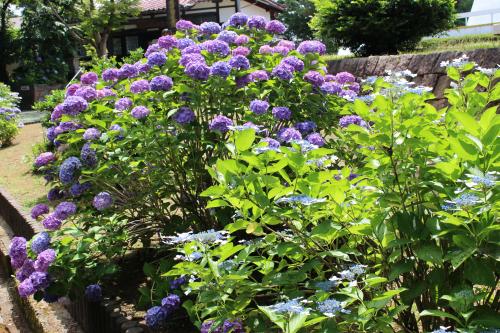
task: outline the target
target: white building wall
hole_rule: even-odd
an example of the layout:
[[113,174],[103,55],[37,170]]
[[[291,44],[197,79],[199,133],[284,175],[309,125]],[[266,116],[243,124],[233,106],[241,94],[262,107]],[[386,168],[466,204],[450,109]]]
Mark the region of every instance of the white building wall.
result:
[[[471,12],[483,11],[500,9],[500,0],[474,0]],[[467,26],[471,26],[485,24],[492,24],[492,19],[491,15],[482,15],[480,16],[470,17],[467,22]],[[493,16],[493,23],[500,22],[500,13],[494,13]]]
[[[269,20],[271,16],[269,12],[264,9],[246,1],[242,0],[240,3],[240,8],[241,12],[249,16],[259,15],[264,17]],[[229,21],[230,16],[235,13],[235,5],[234,1],[229,0],[225,0],[219,3],[219,7],[224,7],[229,6],[229,8],[220,8],[220,18],[221,22]],[[186,11],[186,14],[191,14],[207,12],[211,12],[215,11],[214,4],[211,2],[200,2],[190,9],[196,9],[196,11]],[[199,10],[205,8],[207,10]]]

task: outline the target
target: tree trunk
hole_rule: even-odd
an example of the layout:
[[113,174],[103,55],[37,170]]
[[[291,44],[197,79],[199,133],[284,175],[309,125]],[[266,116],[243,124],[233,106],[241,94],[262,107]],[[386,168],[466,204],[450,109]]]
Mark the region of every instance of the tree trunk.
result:
[[6,68],[7,64],[7,42],[7,17],[8,7],[12,0],[8,0],[3,3],[2,8],[0,8],[0,67],[0,82],[9,83],[9,78],[8,73]]
[[167,16],[168,14],[167,20],[168,28],[173,29],[175,29],[176,26],[176,22],[178,18],[177,10],[178,8],[178,0],[166,0],[168,1]]
[[109,37],[109,33],[107,32],[104,32],[100,33],[100,40],[96,43],[97,45],[97,49],[96,49],[98,57],[107,57],[108,54],[107,43]]

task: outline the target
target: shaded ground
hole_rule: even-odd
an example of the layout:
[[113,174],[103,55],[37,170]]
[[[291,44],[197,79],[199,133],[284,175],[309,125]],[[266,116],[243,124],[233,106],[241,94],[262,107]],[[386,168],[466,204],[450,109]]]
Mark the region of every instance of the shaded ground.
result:
[[34,203],[45,199],[45,194],[47,191],[45,187],[45,180],[41,177],[31,175],[31,162],[33,158],[32,149],[34,145],[43,141],[43,130],[40,124],[30,124],[20,129],[19,133],[14,140],[12,145],[4,148],[0,148],[0,187],[5,188],[27,211]]

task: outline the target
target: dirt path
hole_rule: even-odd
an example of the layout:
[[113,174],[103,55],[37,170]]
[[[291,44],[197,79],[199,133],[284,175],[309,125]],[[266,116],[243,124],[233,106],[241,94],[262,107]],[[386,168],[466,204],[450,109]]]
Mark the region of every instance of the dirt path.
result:
[[32,146],[43,141],[43,130],[40,124],[30,124],[22,128],[11,146],[0,149],[0,187],[4,188],[22,205],[23,209],[28,210],[37,202],[45,199],[46,188],[44,179],[41,177],[32,176],[30,166],[32,158]]

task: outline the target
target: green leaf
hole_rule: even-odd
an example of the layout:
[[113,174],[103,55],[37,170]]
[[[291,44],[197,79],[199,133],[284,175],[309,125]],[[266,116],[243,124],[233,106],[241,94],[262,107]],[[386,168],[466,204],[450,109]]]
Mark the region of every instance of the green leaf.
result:
[[425,310],[420,313],[421,318],[422,317],[425,316],[442,317],[451,319],[458,323],[461,323],[461,321],[455,316],[451,314],[447,313],[443,311],[437,310]]
[[225,200],[219,199],[214,199],[216,200],[212,200],[207,204],[206,208],[213,208],[229,206],[229,205]]
[[245,129],[247,130],[240,131],[236,133],[235,138],[235,144],[238,151],[241,152],[248,150],[252,145],[255,139],[255,130],[251,129]]
[[457,111],[455,111],[450,114],[456,119],[456,120],[460,122],[465,130],[469,133],[475,136],[478,136],[479,134],[480,127],[476,120],[472,116],[465,112]]
[[443,255],[441,249],[441,248],[434,244],[427,244],[420,247],[414,249],[414,250],[416,257],[422,260],[430,262],[434,264],[441,264],[443,260],[442,261]]

